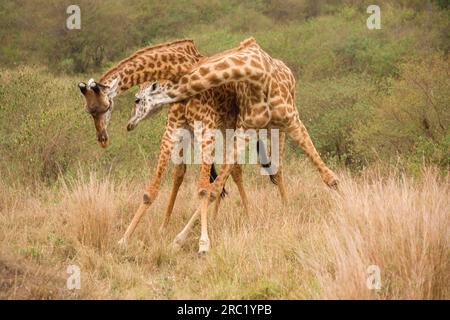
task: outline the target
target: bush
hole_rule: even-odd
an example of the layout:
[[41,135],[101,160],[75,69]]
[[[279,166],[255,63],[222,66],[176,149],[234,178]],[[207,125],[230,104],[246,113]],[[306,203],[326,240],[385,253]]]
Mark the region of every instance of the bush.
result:
[[136,133],[128,134],[125,129],[132,102],[131,93],[117,99],[114,113],[108,130],[111,138],[111,146],[103,151],[97,144],[93,121],[84,111],[84,100],[76,85],[80,79],[65,77],[56,78],[45,70],[26,67],[15,70],[2,70],[0,80],[0,134],[2,138],[0,142],[1,155],[0,172],[14,181],[30,183],[37,180],[50,182],[55,180],[60,174],[75,174],[80,164],[85,168],[102,167],[107,171],[112,170],[122,176],[141,176],[149,173],[145,165],[145,158],[156,159],[159,149],[159,142],[165,123],[163,112],[158,118],[142,124]]
[[447,105],[450,100],[450,81],[448,76],[450,72],[448,60],[436,54],[421,61],[411,61],[400,66],[400,78],[393,83],[391,94],[382,98],[377,108],[374,120],[366,127],[361,127],[356,131],[354,136],[357,143],[357,149],[369,158],[379,157],[384,159],[395,158],[400,155],[414,163],[431,162],[447,169],[450,164],[449,140],[450,132],[450,110]]

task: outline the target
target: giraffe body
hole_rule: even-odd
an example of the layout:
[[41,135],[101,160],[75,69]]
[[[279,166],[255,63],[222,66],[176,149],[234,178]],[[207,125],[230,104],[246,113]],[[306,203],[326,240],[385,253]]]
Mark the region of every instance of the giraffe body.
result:
[[[177,81],[166,83],[153,91],[145,93],[151,96],[153,103],[162,105],[179,101],[221,86],[231,88],[235,91],[237,100],[240,110],[237,121],[237,127],[244,129],[277,128],[288,134],[305,152],[319,171],[324,182],[331,187],[336,187],[338,182],[337,176],[325,165],[313,144],[306,129],[300,119],[295,103],[295,79],[289,68],[279,60],[273,59],[251,38],[242,42],[239,48],[227,51],[203,60],[195,66],[191,71],[184,75]],[[200,212],[202,226],[199,244],[199,253],[209,251],[209,238],[207,228],[207,200],[201,199]],[[214,183],[216,188],[223,183],[223,177],[227,177],[227,170],[232,170],[230,165]],[[238,154],[244,150],[239,149]]]
[[[192,69],[194,65],[207,58],[200,54],[191,40],[183,40],[141,49],[133,55],[122,61],[103,75],[97,83],[92,79],[87,83],[80,83],[79,87],[86,100],[86,111],[92,115],[97,133],[97,139],[102,147],[107,147],[108,141],[107,127],[113,110],[115,96],[135,85],[138,85],[151,80],[164,79],[176,81],[185,73]],[[168,164],[168,159],[165,152],[161,152],[155,175],[152,179],[144,195],[143,200],[120,243],[125,243],[134,230],[141,217],[157,196],[161,182],[161,178]],[[184,177],[185,165],[176,165],[174,172],[174,182],[166,214],[165,226],[168,222],[178,190]],[[206,186],[209,181],[211,165],[202,164],[199,182],[199,186]],[[227,170],[226,177],[230,173],[237,184],[242,198],[244,194],[241,174],[239,169]],[[191,102],[186,115],[187,119],[201,113],[191,111],[202,104]],[[162,140],[161,151],[166,149],[170,139],[170,130],[166,130]],[[224,174],[220,174],[223,186],[226,179]],[[216,108],[216,115],[222,112],[221,108]],[[172,122],[175,118],[168,119],[168,124]],[[208,117],[202,116],[201,118],[204,122]],[[281,179],[278,186],[283,186]]]
[[235,92],[240,111],[237,120],[237,127],[245,129],[277,128],[287,133],[305,151],[319,171],[325,183],[330,186],[337,186],[337,176],[325,165],[313,144],[306,129],[300,119],[295,103],[295,79],[289,68],[282,62],[269,56],[256,42],[252,37],[242,42],[240,47],[204,59],[194,66],[191,71],[181,77],[176,81],[168,81],[156,88],[152,92],[146,91],[145,95],[150,96],[154,105],[162,105],[183,100],[214,88],[222,87]]
[[[174,135],[175,131],[181,128],[188,129],[192,132],[196,121],[201,122],[205,130],[218,128],[224,131],[235,127],[239,110],[233,92],[216,88],[185,101],[172,104],[169,109],[166,126],[160,148],[160,155],[157,168],[157,173],[147,189],[142,206],[150,206],[156,196],[159,189],[160,178],[169,158],[177,139]],[[161,109],[151,109],[151,106],[142,94],[138,93],[134,113],[128,125],[129,130],[134,129],[139,121],[153,115]],[[178,189],[183,179],[185,164],[177,164],[174,171],[174,182],[163,228],[168,224]],[[237,186],[245,212],[248,216],[248,202],[243,183],[241,166],[236,164],[231,169],[230,175]],[[281,167],[271,179],[277,185],[284,204],[287,201]],[[132,233],[142,215],[139,209],[121,241],[125,243]],[[190,228],[184,228],[184,234],[177,237],[176,244],[180,247]],[[217,212],[221,198],[215,192],[210,200],[216,200],[215,212]],[[154,83],[149,83],[141,86],[141,92],[153,87]],[[199,186],[201,190],[208,189],[205,185],[205,179],[200,179]],[[210,178],[208,184],[213,183]],[[210,198],[212,194],[207,194]],[[221,187],[223,192],[223,183]]]

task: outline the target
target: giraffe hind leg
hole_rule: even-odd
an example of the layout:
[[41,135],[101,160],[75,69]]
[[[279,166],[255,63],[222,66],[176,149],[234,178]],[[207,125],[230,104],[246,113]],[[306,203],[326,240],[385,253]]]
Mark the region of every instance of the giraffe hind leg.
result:
[[[212,164],[210,174],[210,183],[213,183],[216,179],[218,175],[214,164]],[[221,195],[220,193],[221,198],[225,198],[228,193],[224,185],[221,191]]]
[[164,221],[159,230],[161,234],[167,227],[169,223],[170,219],[172,213],[179,189],[184,179],[185,174],[186,170],[186,165],[184,164],[179,164],[174,167],[173,177],[173,181],[172,190],[170,195],[169,202],[168,206],[166,210]]
[[321,158],[310,138],[310,137],[305,127],[301,121],[298,118],[295,122],[287,131],[289,135],[302,149],[306,153],[313,163],[318,170],[325,184],[326,184],[331,188],[336,189],[339,181],[336,174],[330,169],[326,165]]
[[263,169],[268,173],[271,181],[274,185],[278,184],[277,174],[274,174],[270,172],[271,165],[271,161],[268,158],[267,151],[263,141],[259,139],[258,138],[256,145],[258,155],[260,164]]

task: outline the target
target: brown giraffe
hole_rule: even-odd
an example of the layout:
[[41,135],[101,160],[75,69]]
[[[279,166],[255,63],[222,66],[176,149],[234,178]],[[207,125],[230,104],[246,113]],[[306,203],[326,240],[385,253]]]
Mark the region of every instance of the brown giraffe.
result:
[[[312,161],[319,171],[324,182],[331,187],[337,187],[338,180],[336,175],[325,165],[310,138],[306,129],[299,118],[298,111],[295,105],[295,79],[289,68],[281,61],[270,57],[256,42],[252,37],[242,42],[238,48],[221,53],[204,60],[175,82],[169,81],[149,92],[153,104],[162,105],[179,101],[217,87],[224,86],[230,87],[235,91],[240,110],[236,126],[243,129],[256,128],[277,128],[286,133],[302,148]],[[208,201],[206,196],[201,202],[200,207],[201,223],[200,252],[207,252],[209,248],[209,239],[207,229],[207,211]],[[228,165],[214,182],[208,192],[215,194],[223,184],[232,166]],[[242,147],[237,153],[242,152]]]
[[[146,210],[151,205],[151,201],[145,201],[149,198],[154,199],[158,191],[162,175],[167,165],[176,142],[174,135],[175,131],[180,128],[187,128],[192,131],[195,121],[201,122],[204,130],[218,128],[222,130],[235,128],[239,110],[236,104],[234,94],[222,88],[216,88],[205,92],[187,101],[172,105],[169,110],[167,123],[160,147],[160,153],[156,173],[144,195],[144,200],[138,209],[123,237],[119,242],[123,244],[127,242]],[[151,87],[156,83],[150,83],[141,86],[141,90],[137,95],[134,113],[128,123],[127,128],[130,131],[134,129],[139,121],[158,112],[162,108],[154,109],[148,102],[142,92]],[[185,164],[177,164],[174,173],[174,182],[168,207],[162,228],[168,225],[176,196],[184,176]],[[244,212],[248,215],[248,201],[243,184],[241,166],[236,164],[231,168],[231,175],[238,188],[244,208]],[[287,202],[282,171],[280,164],[278,171],[269,177],[277,185],[283,204]],[[222,197],[216,197],[215,213],[217,211]],[[280,144],[281,152],[284,152],[284,141]],[[213,182],[210,177],[208,183]],[[179,238],[178,245],[182,244]]]
[[114,97],[132,87],[149,81],[163,79],[176,81],[181,75],[187,72],[204,57],[199,53],[192,40],[180,40],[172,42],[153,46],[142,49],[122,61],[102,75],[98,83],[92,79],[86,84],[82,82],[78,85],[86,100],[86,111],[92,115],[97,133],[97,139],[102,147],[106,147],[108,144],[107,128],[114,105],[113,101]]
[[[131,87],[149,80],[160,79],[168,79],[177,80],[180,74],[187,72],[195,63],[204,58],[198,51],[191,40],[181,40],[140,50],[107,72],[100,79],[99,83],[91,79],[88,84],[80,83],[79,87],[86,100],[86,109],[93,117],[98,139],[102,147],[106,147],[108,143],[107,127],[113,108],[113,98]],[[120,243],[125,243],[134,230],[140,218],[157,196],[163,174],[167,166],[170,151],[169,141],[167,129],[161,147],[161,151],[155,175],[151,181],[144,196],[144,200],[122,239]],[[173,178],[173,186],[163,226],[167,225],[179,187],[184,177],[185,165],[180,165],[175,167]],[[247,210],[247,203],[242,183],[241,168],[233,167],[232,176],[237,185],[242,198],[245,212]],[[173,113],[169,113],[168,124],[177,125],[179,120],[175,114],[181,114],[176,106],[172,108]],[[282,177],[278,174],[278,183],[283,200],[285,198]],[[189,111],[200,107],[202,103],[201,99],[190,103]],[[201,177],[209,183],[211,166],[209,166],[209,172],[203,171]],[[207,118],[203,116],[203,121]]]
[[[161,154],[165,154],[164,158],[168,158],[174,143],[174,139],[166,138],[174,133],[174,131],[187,125],[192,129],[195,121],[201,121],[202,125],[206,124],[206,128],[214,128],[218,122],[220,130],[230,129],[235,128],[239,109],[236,103],[234,93],[230,89],[226,88],[214,88],[198,95],[190,100],[186,103],[175,104],[170,107],[168,117],[168,123],[161,146]],[[159,112],[162,106],[158,104],[152,104],[151,97],[147,92],[154,90],[157,84],[155,81],[142,86],[140,90],[136,96],[134,112],[128,123],[127,130],[133,130],[140,121]],[[284,152],[284,133],[281,133],[279,144],[280,160],[276,172],[269,176],[273,182],[278,186],[278,190],[284,204],[287,203],[282,166],[282,156]],[[235,163],[231,171],[231,176],[238,186],[239,190],[244,206],[245,212],[248,212],[245,191],[242,187],[242,183],[236,183],[242,179],[241,167]],[[189,222],[187,226],[177,237],[173,244],[178,248],[184,243],[190,228],[193,224],[198,214],[198,209]],[[217,212],[221,197],[213,197],[216,201],[215,212]],[[144,211],[138,210],[133,220],[138,220]],[[258,151],[259,157],[267,157],[265,151]],[[170,212],[167,213],[165,221],[168,222],[170,217]],[[160,81],[163,85],[168,81]],[[259,140],[257,146],[264,146],[264,144],[259,144]],[[191,105],[198,103],[198,107]],[[262,167],[270,167],[270,163],[267,165]],[[209,115],[206,120],[204,115]],[[133,227],[137,224],[132,223]],[[262,163],[268,163],[263,160]]]

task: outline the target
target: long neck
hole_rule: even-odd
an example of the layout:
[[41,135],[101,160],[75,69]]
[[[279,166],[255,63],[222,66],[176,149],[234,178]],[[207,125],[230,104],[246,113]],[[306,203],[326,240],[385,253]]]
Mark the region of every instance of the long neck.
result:
[[106,84],[111,83],[114,79],[119,78],[116,94],[123,92],[134,86],[150,81],[162,79],[177,81],[181,76],[189,71],[203,56],[199,53],[194,44],[191,40],[184,40],[143,49],[130,56],[105,73],[100,79],[100,83]]
[[165,95],[172,102],[180,101],[198,94],[210,89],[232,83],[244,82],[257,87],[263,87],[266,79],[270,74],[270,69],[262,55],[249,54],[249,55],[240,53],[227,55],[219,59],[215,59],[211,62],[203,63],[196,67],[190,72],[184,75],[175,83],[169,86],[165,90]]

